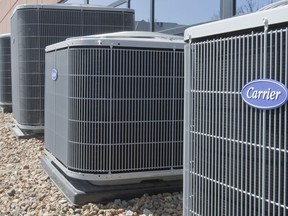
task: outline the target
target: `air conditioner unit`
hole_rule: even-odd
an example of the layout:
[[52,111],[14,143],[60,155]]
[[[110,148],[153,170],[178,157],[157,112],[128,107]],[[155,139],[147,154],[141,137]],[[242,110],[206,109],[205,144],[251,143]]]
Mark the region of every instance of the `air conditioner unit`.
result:
[[4,34],[0,35],[0,105],[2,108],[6,108],[11,109],[12,105],[11,76],[11,57],[10,34]]
[[266,10],[188,28],[185,32],[185,57],[184,136],[184,184],[183,215],[191,215],[215,216],[222,215],[288,215],[288,144],[288,112],[287,97],[288,75],[288,6],[283,6],[274,9]]
[[182,37],[167,35],[158,33],[138,32],[123,32],[119,33],[90,36],[79,38],[73,38],[57,44],[51,45],[46,48],[45,104],[45,147],[47,156],[68,176],[76,179],[87,180],[97,185],[137,183],[146,179],[173,180],[182,178],[183,152],[183,111],[184,93],[183,88],[184,76],[184,42]]
[[12,25],[11,29],[12,47],[12,77],[13,111],[13,115],[18,124],[19,128],[25,130],[44,130],[44,94],[45,46],[62,41],[69,37],[79,36],[103,33],[134,30],[134,13],[133,9],[100,7],[87,5],[70,5],[58,4],[56,5],[21,5],[16,8],[12,16],[11,21]]

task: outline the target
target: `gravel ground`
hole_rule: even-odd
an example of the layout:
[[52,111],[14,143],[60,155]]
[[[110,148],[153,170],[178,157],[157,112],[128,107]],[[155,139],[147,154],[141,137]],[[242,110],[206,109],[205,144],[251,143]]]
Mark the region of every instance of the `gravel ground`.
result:
[[97,215],[107,216],[118,215],[126,216],[139,215],[160,215],[164,216],[173,215],[182,215],[182,192],[170,194],[166,193],[149,196],[145,193],[142,197],[129,200],[121,200],[117,199],[110,203],[104,205],[99,203],[95,204],[90,203],[80,207],[76,207],[69,203],[53,184],[48,175],[43,170],[40,165],[40,157],[44,154],[43,150],[44,146],[43,142],[43,138],[36,138],[17,140],[9,129],[9,125],[13,123],[12,116],[10,113],[0,113],[0,216],[5,215]]

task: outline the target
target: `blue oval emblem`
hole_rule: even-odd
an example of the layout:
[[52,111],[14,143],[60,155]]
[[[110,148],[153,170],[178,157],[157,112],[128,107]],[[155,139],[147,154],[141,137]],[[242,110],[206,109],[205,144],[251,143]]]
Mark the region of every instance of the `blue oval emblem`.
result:
[[51,79],[54,81],[56,81],[58,77],[58,71],[56,69],[52,69],[51,72]]
[[260,80],[255,80],[250,82],[244,86],[241,92],[241,95],[244,101],[249,105],[255,108],[267,110],[270,109],[274,109],[279,107],[283,105],[287,102],[288,98],[288,90],[286,86],[279,82],[274,80],[266,79],[258,79]]

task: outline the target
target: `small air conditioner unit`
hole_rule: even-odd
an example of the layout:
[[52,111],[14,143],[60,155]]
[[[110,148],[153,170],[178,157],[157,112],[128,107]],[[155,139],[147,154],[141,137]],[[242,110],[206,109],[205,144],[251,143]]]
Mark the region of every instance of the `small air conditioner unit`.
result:
[[46,48],[45,105],[45,147],[47,156],[68,176],[76,179],[87,180],[97,185],[137,183],[147,179],[168,180],[182,179],[183,153],[183,120],[184,42],[182,37],[148,32],[122,32],[118,33],[90,36],[79,38],[73,38],[57,44],[51,45]]
[[69,37],[97,34],[103,33],[134,30],[134,13],[133,9],[101,7],[86,5],[66,5],[62,4],[52,5],[44,5],[23,5],[17,6],[12,16],[11,21],[12,25],[11,30],[12,46],[11,50],[12,60],[12,87],[13,115],[20,129],[27,130],[44,130],[44,81],[45,59],[45,46],[62,41]]
[[189,28],[185,32],[185,86],[184,131],[184,184],[183,215],[201,215],[205,216],[232,215],[288,215],[288,107],[287,103],[288,91],[288,5],[273,9],[265,10],[241,16],[209,23]]
[[4,34],[0,35],[0,106],[4,109],[11,109],[12,105],[12,100],[11,79],[11,57],[10,34]]

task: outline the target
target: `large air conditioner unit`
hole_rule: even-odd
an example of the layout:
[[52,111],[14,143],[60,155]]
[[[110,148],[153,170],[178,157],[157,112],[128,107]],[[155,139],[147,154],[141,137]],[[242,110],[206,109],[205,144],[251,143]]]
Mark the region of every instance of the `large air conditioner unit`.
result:
[[134,13],[133,9],[101,7],[86,5],[70,5],[58,4],[56,5],[21,5],[16,8],[12,16],[11,21],[12,25],[11,30],[12,45],[11,49],[12,61],[12,74],[13,116],[17,122],[20,129],[35,130],[44,130],[44,90],[45,50],[45,46],[62,41],[69,37],[114,32],[134,30]]
[[185,32],[185,70],[184,123],[184,198],[183,211],[185,216],[190,215],[214,216],[225,215],[288,215],[288,112],[287,97],[288,75],[288,6],[284,6],[273,9],[265,10],[241,16],[188,28]]
[[0,35],[0,106],[4,108],[11,108],[12,104],[12,100],[11,79],[11,57],[10,34],[4,34]]
[[157,33],[137,32],[124,32],[111,34],[98,35],[72,39],[46,47],[45,106],[45,147],[47,156],[68,176],[77,179],[86,180],[98,185],[136,183],[149,179],[166,180],[182,179],[183,151],[183,136],[184,68],[184,39],[180,37]]

